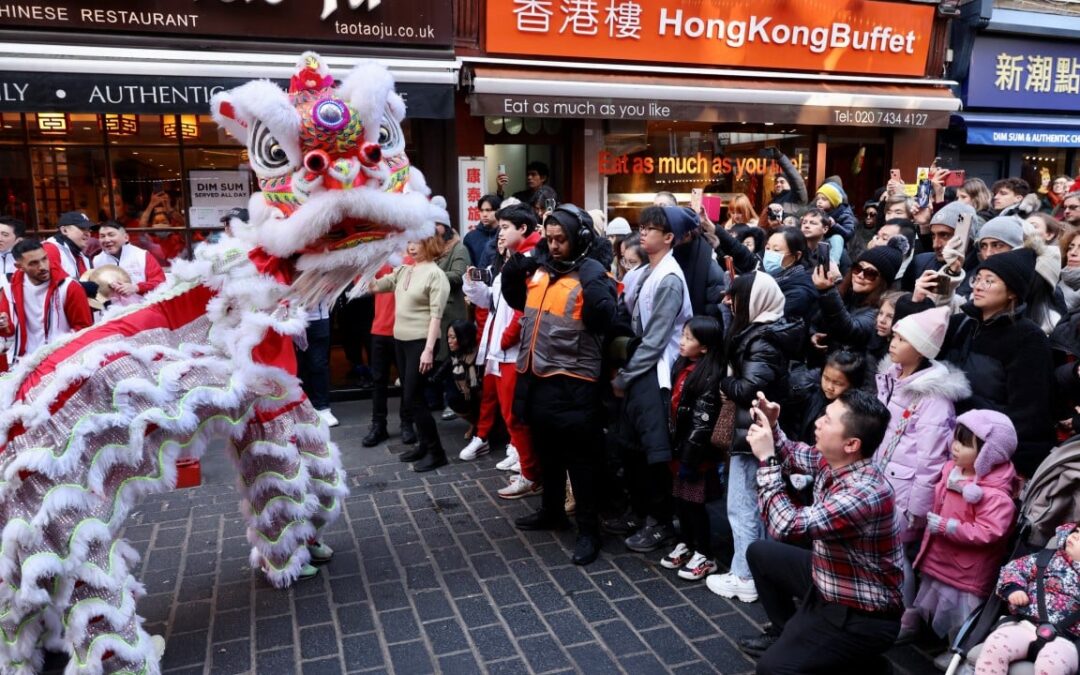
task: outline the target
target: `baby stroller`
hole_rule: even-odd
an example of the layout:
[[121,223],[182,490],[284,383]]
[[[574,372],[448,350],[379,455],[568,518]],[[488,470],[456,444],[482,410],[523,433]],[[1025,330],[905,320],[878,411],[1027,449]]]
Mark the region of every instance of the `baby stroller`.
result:
[[[1040,465],[1022,492],[1014,549],[1008,560],[1030,554],[1039,549],[1056,545],[1054,534],[1056,526],[1066,523],[1080,521],[1080,435],[1076,435],[1054,450]],[[945,675],[971,672],[982,644],[1008,610],[1006,602],[993,594],[987,601],[968,618],[949,648],[955,654]],[[1031,675],[1035,670],[1031,661],[1017,661],[1010,666],[1009,675]]]

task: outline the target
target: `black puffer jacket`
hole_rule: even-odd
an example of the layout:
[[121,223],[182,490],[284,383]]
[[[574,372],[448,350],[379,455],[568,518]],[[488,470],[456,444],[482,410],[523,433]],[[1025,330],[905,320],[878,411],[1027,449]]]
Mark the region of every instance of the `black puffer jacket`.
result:
[[813,283],[810,272],[800,264],[794,264],[772,275],[780,288],[785,297],[784,316],[791,321],[800,320],[808,326],[818,308],[818,292]]
[[[719,388],[716,381],[710,378],[702,395],[696,397],[682,396],[676,409],[676,413],[670,424],[670,430],[672,438],[673,457],[684,465],[700,468],[703,463],[714,462],[719,459],[718,449],[711,444],[711,437],[720,406]],[[680,360],[673,375],[674,381],[686,363]]]
[[852,351],[861,352],[866,350],[871,340],[876,334],[876,321],[878,308],[873,306],[857,306],[855,300],[858,296],[853,296],[846,302],[835,287],[819,293],[819,313],[815,321],[814,330],[828,335],[828,346],[830,351],[844,346]]
[[1017,307],[1015,315],[1001,314],[986,321],[982,320],[981,311],[969,302],[962,307],[962,312],[952,317],[940,358],[956,365],[965,373],[971,383],[971,398],[957,403],[957,414],[973,409],[992,409],[1008,415],[1017,430],[1018,447],[1012,461],[1019,473],[1029,477],[1049,452],[1054,443],[1054,423],[1051,413],[1051,400],[1053,365],[1049,341],[1041,329],[1023,316],[1024,306]]
[[784,401],[788,392],[788,372],[791,355],[798,353],[804,333],[802,323],[784,320],[770,323],[756,323],[743,330],[732,342],[729,357],[731,374],[721,380],[720,389],[737,407],[734,438],[731,452],[737,454],[749,454],[750,449],[746,441],[746,435],[752,423],[750,408],[758,391],[762,391],[769,400]]

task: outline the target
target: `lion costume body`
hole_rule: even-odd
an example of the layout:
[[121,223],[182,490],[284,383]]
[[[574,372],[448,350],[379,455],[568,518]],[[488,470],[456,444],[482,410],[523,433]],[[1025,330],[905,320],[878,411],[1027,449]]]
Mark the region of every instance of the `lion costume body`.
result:
[[71,655],[66,673],[159,672],[158,656],[136,610],[143,588],[132,574],[139,554],[118,535],[141,496],[174,488],[177,458],[198,458],[210,440],[226,436],[231,442],[253,564],[277,587],[289,585],[309,561],[308,545],[320,528],[338,516],[347,489],[336,446],[297,381],[294,345],[306,334],[305,308],[335,297],[354,281],[360,286],[408,240],[429,237],[442,210],[430,204],[423,176],[409,165],[400,126],[405,110],[388,71],[374,63],[362,63],[337,86],[317,54],[303,54],[287,93],[269,81],[254,81],[213,97],[214,119],[245,145],[261,190],[250,199],[251,223],[232,237],[198,247],[193,261],[174,263],[171,281],[138,306],[115,308],[102,322],[26,357],[0,384],[0,672],[34,672],[42,667],[42,646]]

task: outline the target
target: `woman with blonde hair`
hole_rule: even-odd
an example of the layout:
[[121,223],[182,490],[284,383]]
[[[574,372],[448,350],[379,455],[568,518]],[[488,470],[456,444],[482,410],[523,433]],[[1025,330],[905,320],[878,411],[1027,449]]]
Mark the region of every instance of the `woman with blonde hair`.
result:
[[435,354],[441,335],[441,320],[451,291],[447,276],[435,261],[443,255],[446,243],[443,237],[436,235],[423,240],[408,242],[407,251],[411,263],[400,266],[391,273],[372,282],[371,288],[374,293],[393,292],[396,306],[394,329],[395,348],[402,384],[401,406],[410,406],[419,437],[418,447],[401,456],[401,461],[417,463],[413,467],[416,472],[429,471],[447,463],[445,452],[438,435],[436,425],[424,397],[424,389],[434,364]]
[[957,199],[962,202],[968,204],[974,208],[977,215],[972,224],[972,238],[977,237],[979,228],[987,221],[996,216],[992,206],[992,195],[987,185],[982,179],[974,177],[966,179],[961,187],[957,189]]

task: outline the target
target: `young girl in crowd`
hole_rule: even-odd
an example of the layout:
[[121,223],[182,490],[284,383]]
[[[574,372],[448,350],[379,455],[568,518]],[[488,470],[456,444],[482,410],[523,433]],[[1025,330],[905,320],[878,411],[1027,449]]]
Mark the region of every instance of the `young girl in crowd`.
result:
[[752,423],[750,409],[760,391],[768,397],[784,397],[788,391],[789,357],[800,349],[803,335],[801,324],[783,320],[785,298],[774,278],[763,272],[751,272],[737,277],[732,283],[728,296],[733,317],[727,340],[728,375],[720,381],[721,394],[735,403],[736,412],[728,475],[727,511],[734,538],[734,553],[729,574],[711,576],[707,581],[708,588],[722,597],[737,598],[744,602],[755,602],[758,596],[745,554],[750,544],[764,535],[757,497],[756,477],[758,465],[745,438]]
[[889,409],[891,417],[884,441],[875,453],[874,460],[894,488],[895,510],[899,520],[901,542],[905,544],[905,570],[904,597],[907,608],[902,623],[901,638],[913,637],[919,626],[918,612],[911,609],[916,594],[916,583],[911,565],[927,514],[933,501],[934,489],[948,458],[955,422],[955,402],[970,396],[970,387],[964,375],[935,360],[939,353],[948,324],[950,311],[947,307],[939,307],[907,316],[894,325],[888,361],[882,362],[877,378],[878,397]]
[[993,589],[998,563],[1006,553],[1009,532],[1015,519],[1014,492],[1017,476],[1010,460],[1016,448],[1016,432],[1008,417],[992,410],[972,410],[958,417],[951,447],[951,459],[945,463],[935,490],[921,549],[915,563],[922,579],[914,606],[940,637],[953,636],[973,610],[984,602]]
[[[1037,625],[1049,623],[1055,627],[1057,636],[1043,645],[1035,659],[1035,672],[1048,675],[1075,675],[1078,667],[1077,641],[1080,637],[1080,622],[1077,618],[1080,607],[1080,530],[1075,523],[1058,527],[1058,548],[1019,558],[1002,567],[996,594],[1009,603],[1014,621],[1002,624],[989,635],[979,656],[975,671],[979,675],[1006,675],[1011,662],[1024,659],[1037,636]],[[1039,597],[1039,574],[1043,577],[1043,598]],[[1045,562],[1045,569],[1040,573],[1040,562]],[[1040,616],[1043,605],[1047,616]]]
[[807,387],[803,405],[790,406],[795,414],[790,437],[811,445],[815,444],[815,424],[827,406],[848,390],[862,388],[867,379],[867,362],[863,354],[846,350],[838,350],[829,355],[817,381],[812,388]]
[[897,302],[904,294],[902,291],[889,291],[883,295],[875,323],[876,336],[871,338],[867,352],[874,359],[879,361],[886,357],[892,337],[892,332]]
[[449,356],[432,377],[433,382],[445,384],[448,407],[470,424],[467,437],[472,438],[479,414],[483,374],[482,369],[476,362],[478,345],[476,324],[468,320],[456,320],[447,328],[447,339]]
[[719,382],[724,373],[722,331],[719,323],[714,317],[696,316],[685,323],[679,345],[679,358],[674,365],[671,398],[672,461],[673,489],[681,531],[678,546],[660,561],[666,569],[679,569],[678,576],[686,580],[697,581],[716,571],[711,544],[711,529],[706,503],[719,497],[720,484],[717,466],[719,458],[717,450],[711,443],[711,436],[720,406],[718,391]]

